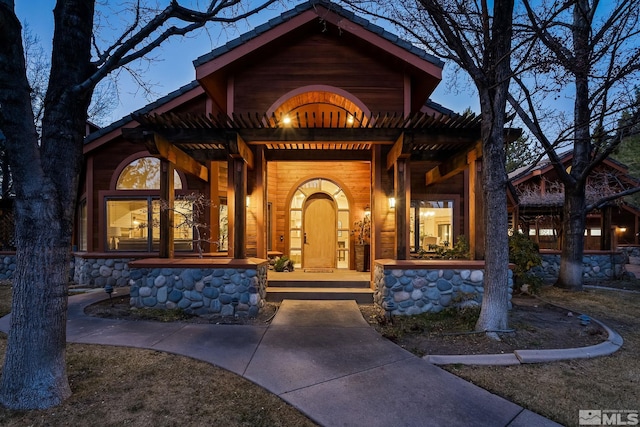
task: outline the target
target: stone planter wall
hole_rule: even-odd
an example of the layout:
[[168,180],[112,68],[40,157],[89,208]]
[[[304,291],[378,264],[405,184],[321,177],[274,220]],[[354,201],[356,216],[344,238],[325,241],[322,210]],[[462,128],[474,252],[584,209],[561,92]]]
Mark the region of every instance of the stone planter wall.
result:
[[91,288],[101,288],[107,285],[114,287],[128,286],[130,273],[128,263],[134,259],[130,258],[87,258],[77,255],[73,256],[72,274],[73,282],[78,285]]
[[[628,258],[624,252],[584,251],[583,260],[583,278],[586,283],[593,282],[600,280],[606,280],[622,278],[625,272],[625,265]],[[541,266],[535,267],[531,270],[535,275],[542,278],[545,283],[552,283],[556,281],[558,277],[560,268],[560,253],[557,251],[542,251],[541,256],[543,261]]]
[[185,260],[169,263],[165,260],[141,260],[130,263],[130,306],[139,308],[180,309],[197,315],[216,314],[228,316],[246,316],[255,317],[264,303],[266,292],[268,261],[253,259],[247,260],[218,259],[214,260]]
[[[395,315],[412,315],[427,312],[439,312],[447,307],[459,305],[468,306],[481,304],[484,291],[483,279],[484,275],[484,263],[480,261],[410,261],[376,260],[374,268],[374,302],[390,314]],[[512,273],[510,269],[509,274],[509,299],[511,299],[513,284]]]

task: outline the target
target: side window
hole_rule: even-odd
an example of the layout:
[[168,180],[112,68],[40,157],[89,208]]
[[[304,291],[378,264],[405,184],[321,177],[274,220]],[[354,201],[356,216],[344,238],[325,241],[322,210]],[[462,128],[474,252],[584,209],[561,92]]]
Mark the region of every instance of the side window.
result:
[[451,247],[454,243],[453,228],[454,200],[415,200],[411,202],[410,213],[410,231],[411,251],[416,252],[422,250],[429,252],[433,252],[439,247]]

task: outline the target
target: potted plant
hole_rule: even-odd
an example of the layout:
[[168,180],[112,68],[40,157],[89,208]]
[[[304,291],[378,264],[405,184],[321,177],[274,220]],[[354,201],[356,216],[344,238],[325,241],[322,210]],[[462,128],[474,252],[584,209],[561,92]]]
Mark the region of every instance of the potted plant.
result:
[[362,272],[369,271],[370,261],[370,248],[371,226],[371,221],[369,213],[365,213],[362,219],[354,222],[354,228],[351,233],[354,235],[356,244],[355,249],[355,258],[356,270]]

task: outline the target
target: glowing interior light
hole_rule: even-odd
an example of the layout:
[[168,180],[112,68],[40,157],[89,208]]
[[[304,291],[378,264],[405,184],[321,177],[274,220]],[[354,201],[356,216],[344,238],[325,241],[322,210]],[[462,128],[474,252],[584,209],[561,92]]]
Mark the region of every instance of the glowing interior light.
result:
[[284,116],[283,121],[284,124],[287,125],[291,124],[291,118],[288,116]]

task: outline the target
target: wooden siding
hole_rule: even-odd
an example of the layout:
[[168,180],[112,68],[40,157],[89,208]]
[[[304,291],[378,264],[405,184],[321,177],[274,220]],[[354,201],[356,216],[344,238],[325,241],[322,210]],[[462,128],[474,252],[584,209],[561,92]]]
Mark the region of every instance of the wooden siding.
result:
[[320,84],[338,87],[356,96],[372,111],[395,111],[400,112],[404,111],[403,90],[403,72],[389,67],[382,58],[367,56],[363,51],[346,44],[337,37],[329,34],[316,34],[304,39],[293,45],[289,45],[273,51],[271,56],[262,56],[259,63],[247,64],[244,71],[239,71],[234,78],[234,112],[239,113],[262,111],[267,111],[275,101],[288,92],[305,86]]

